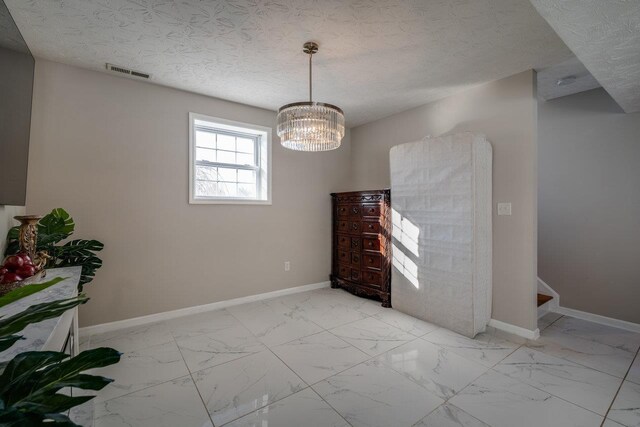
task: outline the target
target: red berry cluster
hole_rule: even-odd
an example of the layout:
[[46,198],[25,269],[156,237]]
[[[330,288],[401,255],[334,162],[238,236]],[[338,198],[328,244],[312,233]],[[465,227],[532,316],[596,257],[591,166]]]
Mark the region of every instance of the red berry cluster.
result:
[[6,257],[0,270],[0,284],[6,284],[23,280],[34,275],[36,273],[36,269],[30,256],[25,253],[19,253],[17,254]]

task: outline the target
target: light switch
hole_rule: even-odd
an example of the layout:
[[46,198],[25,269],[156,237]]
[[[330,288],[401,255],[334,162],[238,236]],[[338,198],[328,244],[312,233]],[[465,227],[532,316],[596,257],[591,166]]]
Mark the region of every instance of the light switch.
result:
[[498,203],[497,205],[498,213],[497,213],[500,217],[504,215],[508,216],[512,215],[511,203],[510,202],[508,203]]

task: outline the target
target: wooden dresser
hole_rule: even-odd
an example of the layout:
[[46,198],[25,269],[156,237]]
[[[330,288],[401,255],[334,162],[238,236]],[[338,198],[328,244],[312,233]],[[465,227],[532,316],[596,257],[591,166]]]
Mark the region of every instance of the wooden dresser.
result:
[[383,190],[337,193],[332,193],[333,224],[331,284],[333,288],[339,287],[361,296],[380,298],[384,307],[391,307],[390,291],[391,271],[391,228],[390,189]]

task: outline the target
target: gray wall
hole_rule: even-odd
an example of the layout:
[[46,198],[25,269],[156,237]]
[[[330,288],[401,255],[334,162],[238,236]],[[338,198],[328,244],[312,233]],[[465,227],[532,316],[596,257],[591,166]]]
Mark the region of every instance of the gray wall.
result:
[[562,306],[633,322],[640,323],[640,113],[625,114],[603,89],[595,90],[539,103],[539,219],[538,276],[559,293]]
[[[36,63],[27,204],[29,213],[45,213],[56,207],[65,207],[77,221],[76,238],[96,238],[105,243],[104,264],[95,281],[86,287],[92,301],[81,309],[81,323],[86,326],[319,282],[327,281],[330,270],[331,219],[330,192],[345,190],[350,153],[348,137],[338,151],[310,154],[282,149],[275,133],[275,112],[119,77],[37,59]],[[188,205],[188,115],[190,111],[274,128],[272,205]],[[291,272],[284,272],[284,261],[291,261]]]
[[[493,318],[508,323],[531,330],[536,329],[536,320],[537,192],[536,146],[537,136],[537,102],[535,96],[535,72],[528,71],[507,78],[477,86],[444,99],[367,124],[352,129],[351,139],[352,145],[352,189],[375,189],[389,186],[389,150],[394,145],[418,140],[428,135],[436,136],[463,131],[472,131],[486,134],[493,147]],[[496,216],[495,207],[497,202],[512,202],[513,216]]]

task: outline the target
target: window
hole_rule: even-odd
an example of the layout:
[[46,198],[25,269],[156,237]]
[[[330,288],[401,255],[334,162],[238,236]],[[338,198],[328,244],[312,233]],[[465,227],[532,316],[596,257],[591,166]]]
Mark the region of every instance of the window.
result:
[[271,204],[271,170],[270,166],[271,144],[271,128],[247,124],[191,113],[189,117],[190,127],[190,203],[226,203]]

